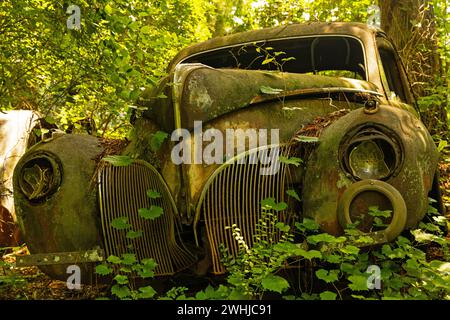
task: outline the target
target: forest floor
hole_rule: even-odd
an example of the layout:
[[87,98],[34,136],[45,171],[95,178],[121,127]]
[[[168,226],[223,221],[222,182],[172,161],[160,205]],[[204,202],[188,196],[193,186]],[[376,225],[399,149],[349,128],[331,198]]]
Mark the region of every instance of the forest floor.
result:
[[[19,268],[2,266],[0,263],[0,300],[16,300],[20,299],[31,300],[67,300],[96,299],[110,296],[109,286],[105,285],[82,285],[80,290],[69,290],[65,282],[51,279],[42,272],[36,267]],[[441,177],[440,178],[442,195],[447,216],[450,220],[450,154],[446,154],[443,158],[439,165]],[[0,261],[5,263],[14,265],[16,255],[28,254],[28,250],[25,246],[14,252],[3,256]]]

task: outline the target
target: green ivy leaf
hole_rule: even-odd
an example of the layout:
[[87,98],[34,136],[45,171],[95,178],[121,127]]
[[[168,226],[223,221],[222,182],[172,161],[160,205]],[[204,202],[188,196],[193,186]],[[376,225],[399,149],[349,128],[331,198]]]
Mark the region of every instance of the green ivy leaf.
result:
[[338,280],[338,275],[340,271],[338,270],[330,270],[328,271],[324,269],[320,269],[315,272],[315,273],[318,279],[320,279],[328,283],[330,283]]
[[150,278],[154,276],[154,269],[156,268],[157,264],[154,259],[144,259],[141,261],[141,265],[139,266],[138,273],[140,277],[145,278]]
[[138,210],[138,214],[143,218],[146,219],[153,220],[159,217],[163,214],[163,210],[161,207],[152,205],[150,208],[142,208]]
[[441,152],[447,147],[448,143],[446,140],[440,140],[438,146],[437,150],[439,151],[437,152]]
[[[269,63],[275,60],[273,59],[275,58],[267,58],[260,64],[263,65],[267,64]],[[265,93],[267,92],[263,92],[262,88],[261,90],[264,94]]]
[[153,270],[151,270],[144,268],[142,268],[137,270],[139,277],[143,278],[144,279],[151,278],[155,275]]
[[367,278],[366,276],[358,275],[353,275],[348,277],[348,280],[352,282],[348,285],[350,289],[354,290],[355,291],[363,291],[368,290]]
[[114,255],[110,255],[107,259],[108,262],[115,264],[119,264],[123,261],[120,258]]
[[312,244],[318,244],[319,242],[334,243],[341,243],[347,240],[346,239],[345,237],[335,237],[327,233],[320,233],[322,234],[314,235],[307,237],[307,241]]
[[391,217],[392,211],[390,210],[379,210],[378,206],[370,206],[368,209],[368,214],[374,217],[382,217],[387,218]]
[[229,295],[230,288],[226,287],[227,286],[220,285],[218,289],[216,289],[210,285],[208,285],[204,291],[200,291],[196,294],[195,298],[198,300],[213,300],[220,299],[222,300],[228,297]]
[[130,273],[134,270],[130,269],[132,268],[126,267],[125,266],[120,268],[120,272]]
[[127,238],[131,239],[135,239],[141,237],[143,235],[143,231],[139,230],[137,231],[129,230],[126,235]]
[[306,300],[317,300],[319,299],[319,295],[315,293],[310,294],[305,292],[304,291],[301,295],[301,299]]
[[274,250],[278,252],[281,252],[293,254],[295,255],[295,253],[299,248],[297,245],[291,242],[278,242],[280,243],[276,243],[273,247]]
[[359,253],[360,249],[358,247],[350,245],[348,245],[343,248],[340,248],[340,251],[345,254],[352,255],[357,255]]
[[109,15],[110,15],[114,12],[113,11],[112,7],[108,4],[106,4],[104,8],[104,12],[108,14]]
[[282,232],[288,232],[290,230],[290,226],[285,224],[281,222],[277,222],[275,225],[275,227],[279,229]]
[[147,190],[146,193],[148,198],[152,199],[156,199],[161,197],[160,193],[156,191],[152,190]]
[[295,252],[296,255],[301,256],[309,260],[310,260],[314,258],[321,259],[322,257],[322,253],[319,251],[315,250],[311,250],[307,251],[299,248]]
[[355,265],[345,262],[340,265],[341,272],[342,271],[348,274],[355,274],[353,273],[358,272],[357,267],[356,269]]
[[316,223],[313,219],[305,218],[304,217],[303,222],[296,222],[295,225],[296,228],[301,231],[304,232],[308,230],[311,231],[315,231],[319,230],[320,226],[320,225]]
[[156,292],[151,286],[148,286],[144,287],[140,287],[139,290],[141,293],[139,295],[140,298],[145,299],[149,299],[153,297],[156,293]]
[[152,33],[152,28],[149,26],[143,26],[140,30],[142,34],[143,34],[147,35]]
[[49,124],[55,124],[56,122],[56,120],[51,116],[47,116],[43,119]]
[[433,241],[436,237],[435,235],[425,232],[422,230],[418,229],[416,230],[412,230],[411,232],[415,238],[416,241],[420,243],[424,242],[428,242]]
[[337,295],[336,294],[336,293],[329,291],[325,291],[320,294],[320,299],[323,300],[336,300]]
[[129,297],[131,294],[130,289],[126,286],[115,284],[116,285],[112,286],[111,291],[112,294],[117,296],[118,298],[123,299]]
[[372,237],[368,236],[358,236],[356,240],[355,239],[355,243],[364,245],[373,244],[375,241]]
[[324,256],[324,258],[327,262],[331,263],[335,263],[336,264],[342,262],[342,258],[341,256],[332,254],[333,255],[328,255]]
[[128,222],[128,217],[120,217],[113,219],[111,222],[111,226],[116,229],[119,230],[127,229],[131,227],[131,226]]
[[288,190],[285,192],[290,196],[297,200],[297,201],[301,202],[301,200],[296,191],[292,189]]
[[157,264],[155,260],[153,259],[143,259],[141,262],[143,266],[152,270],[156,268]]
[[102,265],[97,265],[95,269],[96,274],[98,274],[104,276],[112,273],[113,270],[109,266],[105,264],[100,264]]
[[296,58],[294,57],[289,57],[287,58],[282,58],[281,61],[283,62],[287,62],[292,60],[296,60]]
[[169,136],[168,133],[162,131],[158,131],[152,135],[150,142],[150,147],[153,152],[155,152],[159,150],[165,139]]
[[273,275],[269,275],[264,278],[263,278],[261,283],[264,289],[267,290],[276,292],[281,293],[288,288],[289,288],[289,284],[287,280],[279,276]]
[[137,260],[135,254],[129,253],[127,253],[122,255],[122,263],[126,265],[131,265],[137,262]]
[[303,162],[302,159],[295,157],[288,157],[290,158],[283,156],[279,156],[279,161],[287,165],[295,165],[293,166],[297,167]]
[[102,160],[107,162],[114,166],[119,167],[124,166],[128,166],[132,164],[134,160],[128,156],[120,155],[112,155],[102,158]]
[[284,210],[288,207],[286,203],[284,202],[275,203],[275,198],[266,198],[261,201],[261,205],[263,209],[269,210],[272,209],[276,211],[280,211]]
[[118,284],[123,285],[127,284],[129,281],[127,276],[118,274],[119,275],[117,275],[113,278]]

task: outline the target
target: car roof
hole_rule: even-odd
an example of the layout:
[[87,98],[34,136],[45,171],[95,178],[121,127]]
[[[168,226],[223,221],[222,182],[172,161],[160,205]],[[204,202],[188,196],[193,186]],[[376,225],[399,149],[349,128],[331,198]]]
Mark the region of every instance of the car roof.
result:
[[299,24],[290,24],[282,26],[242,32],[221,37],[217,37],[206,41],[191,45],[180,51],[170,63],[168,69],[169,73],[179,63],[189,57],[203,52],[225,47],[254,42],[268,40],[288,38],[304,36],[330,34],[354,36],[360,39],[364,42],[367,38],[372,37],[374,33],[382,33],[381,29],[363,23],[349,22],[310,22]]

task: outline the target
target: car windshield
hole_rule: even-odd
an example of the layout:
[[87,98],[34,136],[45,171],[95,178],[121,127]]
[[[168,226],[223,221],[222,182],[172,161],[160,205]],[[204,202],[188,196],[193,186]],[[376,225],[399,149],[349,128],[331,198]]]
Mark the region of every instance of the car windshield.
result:
[[186,59],[183,63],[201,63],[216,68],[236,68],[254,70],[277,70],[286,72],[297,73],[315,74],[345,77],[366,80],[366,70],[362,45],[357,39],[346,36],[316,36],[291,39],[258,42],[225,48],[195,55]]

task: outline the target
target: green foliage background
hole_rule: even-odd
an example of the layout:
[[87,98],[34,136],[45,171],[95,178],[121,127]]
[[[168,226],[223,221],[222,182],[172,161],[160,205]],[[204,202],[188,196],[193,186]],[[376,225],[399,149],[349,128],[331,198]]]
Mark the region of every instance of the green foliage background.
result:
[[[127,120],[138,96],[145,89],[153,86],[164,73],[171,58],[182,48],[192,43],[230,33],[291,23],[310,21],[352,21],[367,22],[370,12],[369,7],[377,2],[373,0],[352,1],[348,0],[300,0],[163,0],[149,1],[75,0],[71,1],[33,0],[0,1],[0,109],[34,109],[54,120],[63,129],[84,118],[96,121],[95,131],[98,135],[119,137],[124,135],[128,128]],[[448,48],[448,8],[444,0],[433,0],[439,36],[439,51],[444,61],[444,67],[447,75],[450,57]],[[71,3],[81,7],[81,30],[69,30],[66,25],[69,14],[65,12]],[[431,98],[422,101],[421,106],[426,108],[428,104],[447,97],[449,84],[445,81],[437,86]]]

